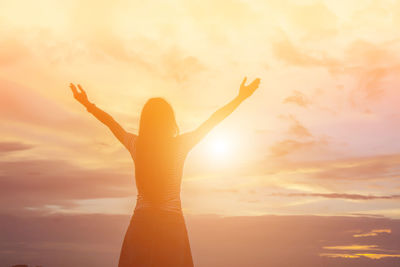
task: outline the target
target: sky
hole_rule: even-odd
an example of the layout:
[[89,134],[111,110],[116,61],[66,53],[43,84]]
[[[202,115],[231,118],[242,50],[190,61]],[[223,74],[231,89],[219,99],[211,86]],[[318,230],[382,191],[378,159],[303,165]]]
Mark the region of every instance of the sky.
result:
[[[258,90],[190,152],[185,165],[181,196],[184,213],[195,218],[208,214],[225,217],[252,218],[267,216],[298,216],[306,218],[381,218],[392,222],[391,228],[380,226],[365,230],[380,236],[394,236],[399,228],[391,229],[400,221],[400,143],[396,141],[400,133],[400,30],[400,2],[388,0],[364,0],[342,1],[326,0],[170,1],[58,1],[0,0],[0,213],[6,216],[32,216],[39,219],[46,216],[130,216],[135,205],[134,167],[129,154],[107,129],[75,101],[68,86],[70,82],[79,83],[86,89],[90,101],[110,114],[128,131],[137,133],[141,108],[149,97],[162,96],[174,107],[180,131],[185,132],[195,129],[217,109],[234,98],[244,77],[249,81],[259,77],[262,81]],[[358,245],[344,238],[342,243],[323,245],[336,248],[318,252],[321,258],[349,258],[337,246]],[[359,249],[375,254],[400,255],[400,244],[386,251],[372,240]]]

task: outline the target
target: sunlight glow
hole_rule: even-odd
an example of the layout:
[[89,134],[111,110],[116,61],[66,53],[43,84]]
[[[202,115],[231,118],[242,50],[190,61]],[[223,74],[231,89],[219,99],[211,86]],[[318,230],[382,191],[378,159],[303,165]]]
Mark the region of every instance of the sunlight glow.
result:
[[231,139],[229,137],[221,135],[216,135],[218,136],[213,135],[208,141],[207,139],[207,154],[214,159],[218,160],[222,160],[233,157],[232,156],[233,150]]
[[212,144],[212,151],[213,155],[217,156],[218,157],[223,157],[227,155],[229,150],[229,145],[227,141],[222,139],[218,139],[220,140],[215,140]]

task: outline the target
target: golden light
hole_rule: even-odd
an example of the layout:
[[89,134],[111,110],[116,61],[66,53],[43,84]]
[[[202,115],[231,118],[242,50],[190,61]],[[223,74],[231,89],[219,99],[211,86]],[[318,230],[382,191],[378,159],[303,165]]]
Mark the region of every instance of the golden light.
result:
[[212,149],[212,154],[217,157],[221,157],[226,156],[229,149],[228,143],[226,140],[220,139],[219,140],[215,140],[213,141],[211,149]]
[[207,155],[208,155],[214,159],[221,160],[228,159],[226,158],[231,158],[231,156],[233,152],[233,146],[231,140],[228,136],[222,135],[212,135],[207,141],[207,145],[206,147],[207,151]]

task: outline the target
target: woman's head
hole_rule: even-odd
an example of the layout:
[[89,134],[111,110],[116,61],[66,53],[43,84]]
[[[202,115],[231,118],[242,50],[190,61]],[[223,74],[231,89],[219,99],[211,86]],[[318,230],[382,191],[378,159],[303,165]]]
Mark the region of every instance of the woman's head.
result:
[[140,119],[139,132],[139,136],[144,137],[149,137],[158,139],[162,139],[174,136],[178,134],[179,130],[176,121],[175,117],[174,112],[171,106],[167,101],[162,98],[150,98],[145,104],[142,110]]

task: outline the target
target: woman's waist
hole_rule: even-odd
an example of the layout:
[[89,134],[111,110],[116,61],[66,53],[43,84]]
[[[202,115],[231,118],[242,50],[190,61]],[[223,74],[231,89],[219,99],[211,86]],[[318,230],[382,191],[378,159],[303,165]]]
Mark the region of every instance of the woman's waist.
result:
[[159,196],[156,197],[152,196],[147,196],[142,194],[138,194],[137,199],[135,210],[147,210],[174,212],[181,212],[181,203],[180,196],[179,194],[175,195],[171,195]]

